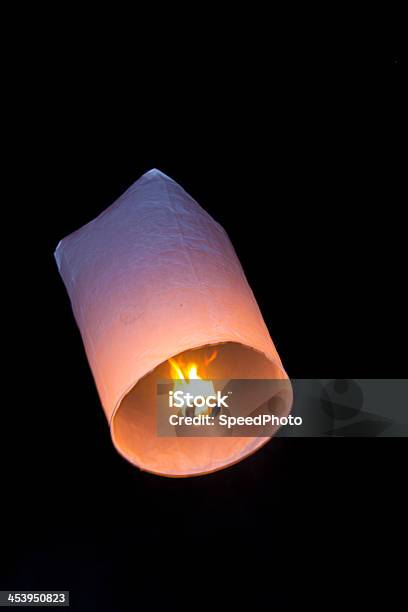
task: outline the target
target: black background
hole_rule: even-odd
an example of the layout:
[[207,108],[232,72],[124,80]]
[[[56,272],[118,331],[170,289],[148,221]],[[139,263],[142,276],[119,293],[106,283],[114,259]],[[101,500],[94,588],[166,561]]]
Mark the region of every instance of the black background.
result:
[[12,191],[10,233],[18,237],[7,282],[13,305],[13,317],[21,337],[9,358],[11,395],[3,424],[1,589],[70,589],[73,609],[88,611],[138,609],[146,605],[219,605],[222,591],[228,605],[247,598],[252,606],[269,605],[281,610],[336,601],[358,587],[363,597],[378,595],[385,569],[402,543],[403,483],[406,466],[406,442],[398,439],[276,439],[241,464],[210,476],[172,481],[137,471],[115,452],[53,253],[58,241],[105,209],[142,173],[155,166],[174,178],[226,229],[234,245],[286,369],[291,377],[403,377],[406,371],[402,300],[405,222],[402,210],[403,57],[401,53],[398,15],[379,16],[374,25],[361,22],[354,32],[340,28],[333,41],[331,30],[319,38],[304,32],[300,42],[289,25],[277,42],[278,25],[271,23],[249,34],[230,26],[197,39],[195,29],[168,30],[165,44],[156,50],[163,29],[142,46],[133,45],[143,26],[139,23],[125,47],[127,32],[120,35],[119,59],[112,60],[114,44],[104,29],[101,48],[90,43],[86,55],[82,52],[89,31],[83,23],[59,40],[59,30],[37,43],[25,59],[16,124],[23,128],[15,140],[16,154],[24,164]]

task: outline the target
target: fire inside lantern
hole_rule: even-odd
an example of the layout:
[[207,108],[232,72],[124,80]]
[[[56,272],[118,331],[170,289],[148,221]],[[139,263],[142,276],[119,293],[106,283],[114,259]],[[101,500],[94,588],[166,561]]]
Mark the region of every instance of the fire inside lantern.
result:
[[[212,380],[203,380],[203,377],[199,375],[198,370],[202,373],[205,379],[207,372],[207,366],[217,358],[217,352],[215,349],[210,356],[205,358],[204,362],[201,366],[195,362],[184,362],[183,358],[173,359],[169,359],[171,370],[170,378],[174,379],[173,392],[182,391],[184,395],[187,392],[193,395],[202,395],[205,397],[215,395],[215,390]],[[195,407],[193,416],[204,414],[211,414],[211,409],[205,405],[201,407]],[[182,415],[187,415],[186,407],[180,409]]]

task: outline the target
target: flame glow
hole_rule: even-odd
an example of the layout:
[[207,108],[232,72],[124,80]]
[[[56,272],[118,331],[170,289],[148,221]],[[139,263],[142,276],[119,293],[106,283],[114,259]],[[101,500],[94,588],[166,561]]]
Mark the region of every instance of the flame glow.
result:
[[[192,362],[185,364],[182,358],[178,358],[178,362],[176,359],[170,358],[169,361],[171,368],[171,378],[174,379],[174,391],[181,390],[186,393],[189,392],[207,396],[215,394],[213,383],[210,381],[204,381],[194,389],[194,384],[190,381],[198,380],[202,380],[202,376],[198,375],[199,364]],[[205,368],[217,358],[217,352],[215,349],[210,356],[204,359],[204,366],[199,368],[205,378]],[[209,409],[205,407],[195,409],[195,414],[205,414],[209,413]]]
[[[199,367],[197,363],[193,362],[186,364],[185,365],[180,357],[178,361],[170,357],[169,362],[171,366],[171,378],[175,378],[177,380],[182,380],[187,382],[192,380],[203,379],[198,373],[198,369]],[[204,367],[206,367],[216,359],[217,355],[217,351],[213,350],[212,354],[204,359]]]

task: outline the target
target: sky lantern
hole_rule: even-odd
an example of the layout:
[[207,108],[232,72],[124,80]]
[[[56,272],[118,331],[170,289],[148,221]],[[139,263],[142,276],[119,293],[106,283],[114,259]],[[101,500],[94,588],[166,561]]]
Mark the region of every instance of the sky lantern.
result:
[[215,390],[213,381],[224,379],[288,379],[230,240],[224,230],[180,185],[156,168],[144,174],[120,197],[96,218],[60,241],[55,252],[57,264],[71,301],[74,315],[80,330],[88,360],[109,425],[113,442],[120,454],[140,469],[166,476],[192,476],[216,471],[241,460],[254,452],[270,438],[264,437],[164,437],[157,434],[157,385],[160,380],[174,380],[174,389],[181,389],[195,380],[204,381],[209,395]]

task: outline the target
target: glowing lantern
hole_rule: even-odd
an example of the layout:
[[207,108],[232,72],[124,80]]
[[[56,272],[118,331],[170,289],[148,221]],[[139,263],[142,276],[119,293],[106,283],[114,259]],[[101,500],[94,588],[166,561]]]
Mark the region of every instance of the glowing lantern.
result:
[[[195,379],[288,379],[234,250],[225,232],[178,184],[155,168],[143,175],[118,200],[95,219],[60,242],[54,255],[69,295],[101,401],[110,425],[113,442],[123,456],[141,469],[167,476],[188,476],[211,472],[239,461],[259,448],[268,438],[237,437],[233,438],[161,437],[156,434],[156,414],[157,380],[173,378],[176,386],[190,385]],[[213,393],[213,384],[208,380],[208,394]]]

